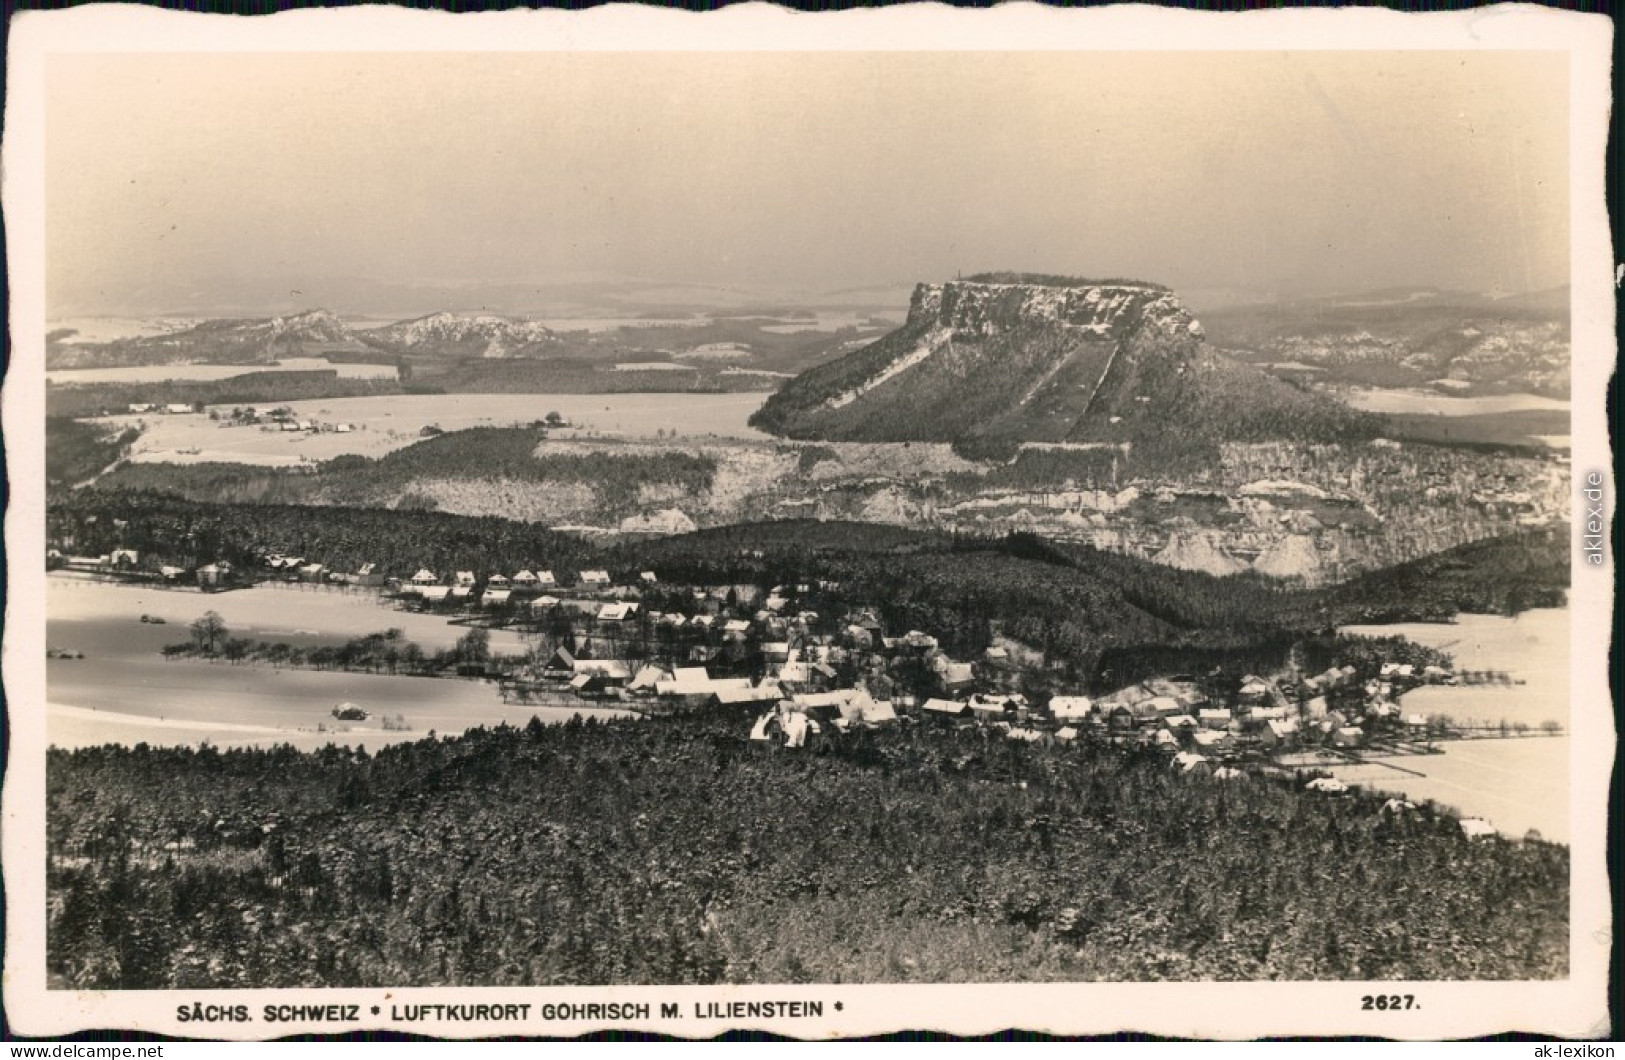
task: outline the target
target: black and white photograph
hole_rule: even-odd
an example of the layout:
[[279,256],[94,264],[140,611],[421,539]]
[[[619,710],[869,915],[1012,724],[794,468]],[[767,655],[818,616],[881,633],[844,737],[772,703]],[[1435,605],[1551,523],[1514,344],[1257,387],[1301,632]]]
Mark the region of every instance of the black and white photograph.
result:
[[1613,482],[1602,398],[1615,358],[1601,143],[1606,133],[1608,20],[1512,6],[1476,21],[1352,11],[1223,23],[1170,11],[900,10],[826,18],[757,6],[705,15],[618,9],[474,20],[376,9],[235,20],[105,7],[22,15],[13,38],[4,159],[13,345],[7,378],[7,1016],[24,1034],[122,1028],[214,1039],[386,1030],[452,1037],[632,1030],[695,1038],[746,1028],[811,1039],[917,1029],[1237,1037],[1318,1032],[1407,1038],[1514,1032],[1607,1035],[1608,888],[1602,860],[1615,725],[1607,681]]

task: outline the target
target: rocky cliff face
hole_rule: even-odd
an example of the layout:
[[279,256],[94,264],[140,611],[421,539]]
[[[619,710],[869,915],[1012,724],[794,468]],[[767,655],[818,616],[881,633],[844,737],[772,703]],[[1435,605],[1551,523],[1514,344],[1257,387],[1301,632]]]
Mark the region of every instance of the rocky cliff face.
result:
[[905,326],[866,347],[802,374],[771,398],[753,420],[756,425],[791,438],[864,441],[948,441],[968,452],[1009,455],[1027,445],[1126,449],[1149,442],[1163,449],[1210,448],[1217,439],[1340,434],[1359,418],[1347,410],[1219,356],[1205,346],[1201,327],[1172,292],[1154,284],[1125,281],[1097,282],[1000,274],[916,288]]

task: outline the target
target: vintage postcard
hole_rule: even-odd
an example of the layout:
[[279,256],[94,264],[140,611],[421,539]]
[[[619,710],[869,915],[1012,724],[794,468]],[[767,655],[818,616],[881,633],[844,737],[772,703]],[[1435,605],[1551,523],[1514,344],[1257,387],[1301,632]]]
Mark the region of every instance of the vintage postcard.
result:
[[816,16],[754,4],[705,15],[634,8],[473,16],[353,9],[227,19],[107,5],[20,15],[11,34],[3,153],[12,357],[3,392],[8,474],[4,838],[7,1019],[26,1036],[112,1028],[221,1040],[380,1029],[448,1038],[638,1031],[698,1039],[741,1028],[816,1040],[906,1030],[1454,1038],[1512,1031],[1601,1038],[1612,924],[1603,849],[1615,731],[1605,663],[1612,619],[1614,494],[1602,396],[1616,359],[1603,169],[1611,22],[1519,5],[1435,17],[1349,10],[1212,16],[1139,7],[1069,12],[1021,4],[971,12],[926,5]]

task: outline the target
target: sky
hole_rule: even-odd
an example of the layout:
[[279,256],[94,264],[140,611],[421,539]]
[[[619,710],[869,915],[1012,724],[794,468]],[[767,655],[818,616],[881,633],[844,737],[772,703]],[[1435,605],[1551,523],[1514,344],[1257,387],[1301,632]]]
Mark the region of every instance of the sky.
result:
[[1555,52],[1130,53],[823,53],[149,54],[53,55],[47,72],[47,287],[52,316],[281,308],[314,300],[429,303],[450,287],[489,290],[494,309],[543,313],[566,285],[749,291],[784,297],[903,285],[996,268],[1152,280],[1191,292],[1347,293],[1414,285],[1509,293],[1549,288],[1569,281],[1568,61]]

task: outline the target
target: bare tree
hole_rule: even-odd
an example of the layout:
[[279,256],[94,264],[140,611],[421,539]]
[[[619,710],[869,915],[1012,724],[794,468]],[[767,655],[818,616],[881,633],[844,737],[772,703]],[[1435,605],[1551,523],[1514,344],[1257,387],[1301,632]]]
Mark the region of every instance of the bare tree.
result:
[[190,625],[190,632],[194,643],[201,652],[212,655],[216,652],[217,646],[229,636],[229,631],[222,617],[218,612],[210,610]]

